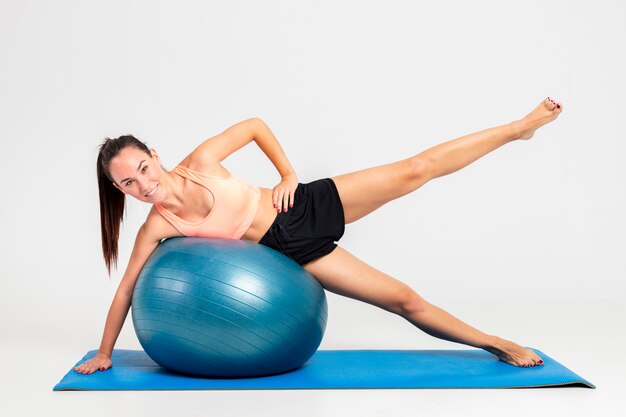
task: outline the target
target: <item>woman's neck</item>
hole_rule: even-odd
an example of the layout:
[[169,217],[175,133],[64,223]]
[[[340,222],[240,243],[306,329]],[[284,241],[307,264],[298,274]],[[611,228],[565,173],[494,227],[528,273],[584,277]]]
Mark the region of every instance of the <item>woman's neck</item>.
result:
[[164,171],[162,178],[165,183],[165,197],[161,202],[157,203],[171,212],[177,212],[181,207],[185,205],[185,197],[184,192],[185,178],[175,174],[171,171],[167,172]]

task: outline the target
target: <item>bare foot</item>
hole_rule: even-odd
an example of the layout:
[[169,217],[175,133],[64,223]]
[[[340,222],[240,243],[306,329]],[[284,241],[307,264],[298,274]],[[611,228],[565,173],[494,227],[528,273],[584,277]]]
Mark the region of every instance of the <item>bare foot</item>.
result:
[[486,348],[486,350],[498,356],[500,360],[514,366],[523,367],[541,366],[544,362],[538,355],[531,350],[523,347],[513,342],[496,337],[493,346]]
[[522,119],[513,122],[513,125],[518,133],[517,139],[527,140],[533,137],[536,129],[556,119],[563,110],[563,104],[555,101],[549,97],[543,101],[533,110]]

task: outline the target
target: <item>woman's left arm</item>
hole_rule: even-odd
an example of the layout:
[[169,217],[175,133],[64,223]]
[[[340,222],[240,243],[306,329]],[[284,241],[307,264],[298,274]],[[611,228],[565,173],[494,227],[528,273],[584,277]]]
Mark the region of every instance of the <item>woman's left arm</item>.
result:
[[203,162],[220,163],[231,154],[254,140],[259,147],[275,166],[281,176],[281,182],[273,188],[273,203],[278,212],[282,210],[286,211],[288,207],[293,207],[294,196],[298,183],[297,176],[278,140],[268,126],[259,117],[245,120],[230,127],[223,132],[207,140],[198,147],[193,153],[199,157]]

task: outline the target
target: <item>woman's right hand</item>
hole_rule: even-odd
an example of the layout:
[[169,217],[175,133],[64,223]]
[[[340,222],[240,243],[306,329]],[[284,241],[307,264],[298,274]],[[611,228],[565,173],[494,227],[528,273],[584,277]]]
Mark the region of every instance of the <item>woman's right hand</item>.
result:
[[97,370],[104,371],[112,366],[112,362],[109,356],[101,353],[97,353],[96,356],[84,362],[78,366],[73,369],[77,372],[84,374],[91,374]]

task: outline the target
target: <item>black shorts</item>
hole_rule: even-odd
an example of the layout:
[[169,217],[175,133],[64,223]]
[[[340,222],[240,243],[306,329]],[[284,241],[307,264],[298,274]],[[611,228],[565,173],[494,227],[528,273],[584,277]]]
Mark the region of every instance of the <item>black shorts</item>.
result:
[[281,252],[301,265],[308,263],[331,252],[337,247],[336,242],[344,235],[345,225],[343,207],[336,187],[332,179],[327,178],[304,184],[299,183],[295,192],[293,208],[288,208],[287,212],[278,213],[277,217],[259,243]]

